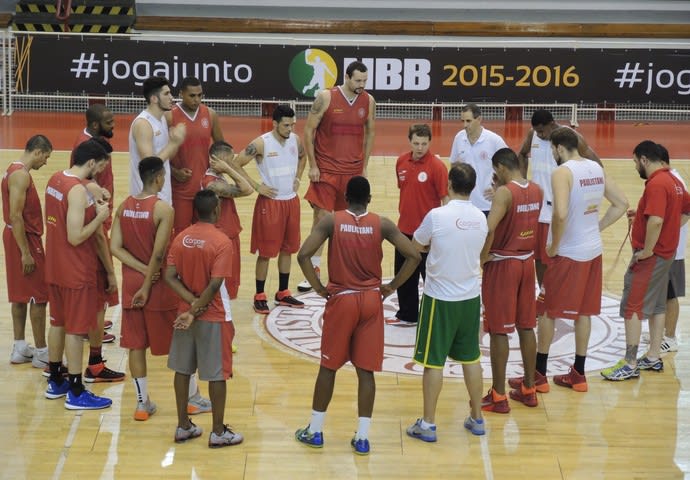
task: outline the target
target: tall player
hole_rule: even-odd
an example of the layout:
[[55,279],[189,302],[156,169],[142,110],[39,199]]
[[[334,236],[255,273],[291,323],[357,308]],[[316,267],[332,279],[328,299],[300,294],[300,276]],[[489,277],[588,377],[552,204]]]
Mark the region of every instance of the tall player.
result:
[[[45,335],[46,304],[48,300],[48,292],[44,277],[45,271],[45,255],[41,238],[44,231],[41,203],[30,171],[39,169],[46,164],[52,152],[52,145],[48,138],[43,135],[35,135],[28,140],[24,151],[19,160],[10,164],[2,178],[1,185],[4,223],[3,240],[7,281],[8,299],[11,305],[11,312],[13,324],[14,344],[10,359],[11,364],[31,362],[35,368],[45,368],[48,364],[48,351]],[[35,344],[35,349],[27,344],[25,336],[27,305]]]
[[169,125],[185,124],[186,128],[186,135],[175,156],[170,159],[172,198],[175,214],[174,231],[179,232],[193,223],[193,198],[209,165],[208,150],[211,143],[224,140],[218,117],[215,111],[202,103],[203,93],[201,82],[196,77],[185,77],[180,84],[180,92],[181,102],[174,105],[170,111],[165,112],[165,117]]
[[[309,112],[304,131],[304,141],[309,163],[310,186],[304,197],[313,208],[313,217],[312,230],[327,213],[346,208],[345,191],[347,183],[353,176],[362,175],[366,177],[369,158],[373,144],[375,131],[375,99],[364,90],[368,77],[367,68],[362,62],[354,61],[347,66],[343,84],[328,90],[323,90],[318,93]],[[311,260],[315,270],[319,275],[321,253],[322,249],[318,249]],[[305,280],[299,284],[298,291],[311,291],[311,285]]]

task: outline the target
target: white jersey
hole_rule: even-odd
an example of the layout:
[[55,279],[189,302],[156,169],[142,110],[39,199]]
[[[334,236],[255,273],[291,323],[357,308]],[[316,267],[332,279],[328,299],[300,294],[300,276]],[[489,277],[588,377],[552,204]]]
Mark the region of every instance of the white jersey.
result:
[[553,211],[553,195],[551,183],[551,175],[558,165],[553,156],[550,140],[543,140],[538,137],[536,133],[533,133],[530,154],[530,165],[532,176],[532,181],[541,187],[543,194],[543,202],[538,222],[550,224]]
[[277,190],[276,200],[288,200],[293,198],[297,195],[294,190],[294,181],[296,177],[299,158],[299,147],[297,137],[293,132],[283,143],[276,139],[272,132],[267,132],[262,137],[264,144],[264,152],[262,160],[256,164],[263,183]]
[[[168,125],[164,116],[159,120],[144,109],[135,119],[130,127],[129,138],[130,171],[129,180],[129,191],[130,195],[137,195],[143,190],[143,184],[139,175],[138,166],[141,159],[133,136],[132,129],[133,123],[139,119],[143,119],[151,125],[153,132],[153,154],[155,155],[163,149],[169,141]],[[158,195],[159,198],[172,206],[171,175],[169,159],[161,159],[164,161],[165,181],[163,188]]]
[[[582,262],[591,260],[602,254],[602,243],[599,228],[599,207],[604,196],[605,186],[604,169],[597,163],[588,159],[570,160],[560,166],[570,170],[573,178],[565,227],[558,251],[558,255]],[[551,243],[552,233],[550,227],[547,241],[547,245]]]
[[[680,231],[679,242],[675,256],[675,260],[681,260],[685,258],[685,253],[687,244],[688,234],[688,229],[689,225],[687,223],[682,226],[681,227]],[[671,169],[671,173],[680,181],[687,190],[687,186],[685,182],[679,173],[675,169]]]
[[448,204],[435,208],[428,212],[421,224],[414,234],[414,240],[423,245],[431,245],[426,264],[426,278],[424,284],[424,293],[436,299],[446,301],[458,301],[476,298],[480,293],[480,256],[488,231],[486,216],[468,200],[451,200]]
[[507,146],[503,139],[495,133],[490,131],[486,128],[482,128],[482,132],[476,142],[472,145],[469,141],[466,130],[461,130],[456,136],[453,143],[449,159],[451,165],[460,162],[469,164],[476,170],[476,185],[470,196],[470,202],[482,211],[489,211],[491,207],[491,201],[484,198],[484,191],[491,187],[494,170],[491,161],[493,156],[496,151]]

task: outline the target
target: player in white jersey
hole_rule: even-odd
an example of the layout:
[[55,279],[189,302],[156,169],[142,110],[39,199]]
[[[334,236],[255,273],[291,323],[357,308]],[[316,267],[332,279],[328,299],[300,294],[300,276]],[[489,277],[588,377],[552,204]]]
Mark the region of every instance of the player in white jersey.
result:
[[165,176],[165,183],[163,189],[158,196],[172,206],[172,196],[169,159],[173,157],[184,140],[186,132],[186,126],[182,123],[169,129],[163,114],[173,107],[173,98],[167,78],[154,75],[143,82],[143,93],[148,107],[140,113],[131,124],[129,138],[130,172],[129,178],[130,188],[130,195],[137,195],[142,191],[143,187],[138,171],[138,166],[141,159],[151,156],[156,156],[164,160]]
[[[306,162],[305,151],[299,138],[293,131],[296,119],[294,110],[287,105],[278,105],[273,113],[273,129],[253,140],[235,159],[235,165],[258,193],[254,209],[251,240],[251,252],[257,254],[256,269],[256,293],[254,299],[254,310],[258,313],[264,314],[269,312],[268,301],[264,290],[270,258],[278,257],[279,287],[275,297],[276,304],[301,309],[305,304],[293,297],[288,287],[292,254],[296,253],[300,247],[300,207],[297,192]],[[257,182],[248,175],[244,168],[251,160],[256,160],[261,182]]]
[[[545,252],[546,244],[546,238],[553,212],[553,197],[551,185],[551,176],[557,165],[552,153],[550,138],[551,133],[562,126],[555,122],[552,114],[546,109],[535,110],[531,118],[532,127],[527,134],[518,155],[522,174],[526,177],[529,165],[531,172],[531,179],[542,188],[544,195],[543,204],[540,213],[537,235],[537,248],[535,252],[535,260],[537,279],[540,285],[542,284],[544,272],[549,259]],[[601,164],[599,157],[588,145],[583,137],[577,132],[578,141],[577,150],[580,157],[592,160]]]

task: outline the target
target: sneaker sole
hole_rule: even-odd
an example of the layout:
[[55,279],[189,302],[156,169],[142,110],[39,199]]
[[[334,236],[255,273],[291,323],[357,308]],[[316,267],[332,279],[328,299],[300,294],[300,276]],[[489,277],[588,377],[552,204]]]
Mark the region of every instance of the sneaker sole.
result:
[[429,443],[433,443],[437,441],[437,437],[431,437],[420,435],[412,434],[408,432],[406,432],[409,437],[423,441]]
[[305,307],[305,305],[294,305],[292,304],[279,301],[275,301],[275,305],[278,306],[282,306],[300,309]]
[[353,446],[353,453],[359,456],[368,456],[370,452],[361,452],[357,450]]
[[242,440],[238,441],[240,442],[232,443],[228,443],[216,444],[208,443],[208,447],[214,449],[218,448],[235,446],[240,444],[244,441]]
[[495,413],[500,414],[506,414],[510,413],[510,406],[506,409],[495,409],[494,405],[486,405],[481,407],[481,410],[487,412]]
[[60,394],[48,394],[46,391],[44,394],[45,398],[52,400],[58,399],[66,396],[67,394],[68,393]]
[[205,413],[211,413],[212,409],[205,410],[198,408],[194,407],[190,408],[188,404],[187,410],[187,414],[190,415],[197,415]]
[[298,291],[303,293],[308,292],[312,290],[312,287],[302,287],[298,286],[297,289]]
[[175,437],[174,439],[175,443],[184,443],[189,440],[191,440],[197,438],[201,436],[201,432],[199,435],[193,435],[185,438],[181,438]]
[[109,404],[101,406],[82,406],[72,405],[65,402],[65,408],[69,410],[98,410],[108,408],[112,406],[112,404]]
[[125,380],[125,377],[113,379],[105,379],[98,377],[94,378],[90,378],[84,377],[83,380],[87,383],[111,383],[120,382]]
[[10,360],[10,363],[14,365],[16,365],[28,363],[32,362],[32,357],[28,357],[20,361],[14,360]]

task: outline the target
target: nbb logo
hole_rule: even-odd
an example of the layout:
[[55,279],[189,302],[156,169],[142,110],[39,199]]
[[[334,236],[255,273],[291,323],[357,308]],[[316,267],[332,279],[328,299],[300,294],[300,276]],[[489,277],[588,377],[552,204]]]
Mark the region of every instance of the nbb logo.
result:
[[431,81],[430,75],[431,63],[428,59],[416,58],[407,58],[403,59],[393,58],[343,58],[343,72],[352,61],[358,60],[366,65],[369,73],[366,88],[368,90],[388,90],[421,91],[429,89]]

